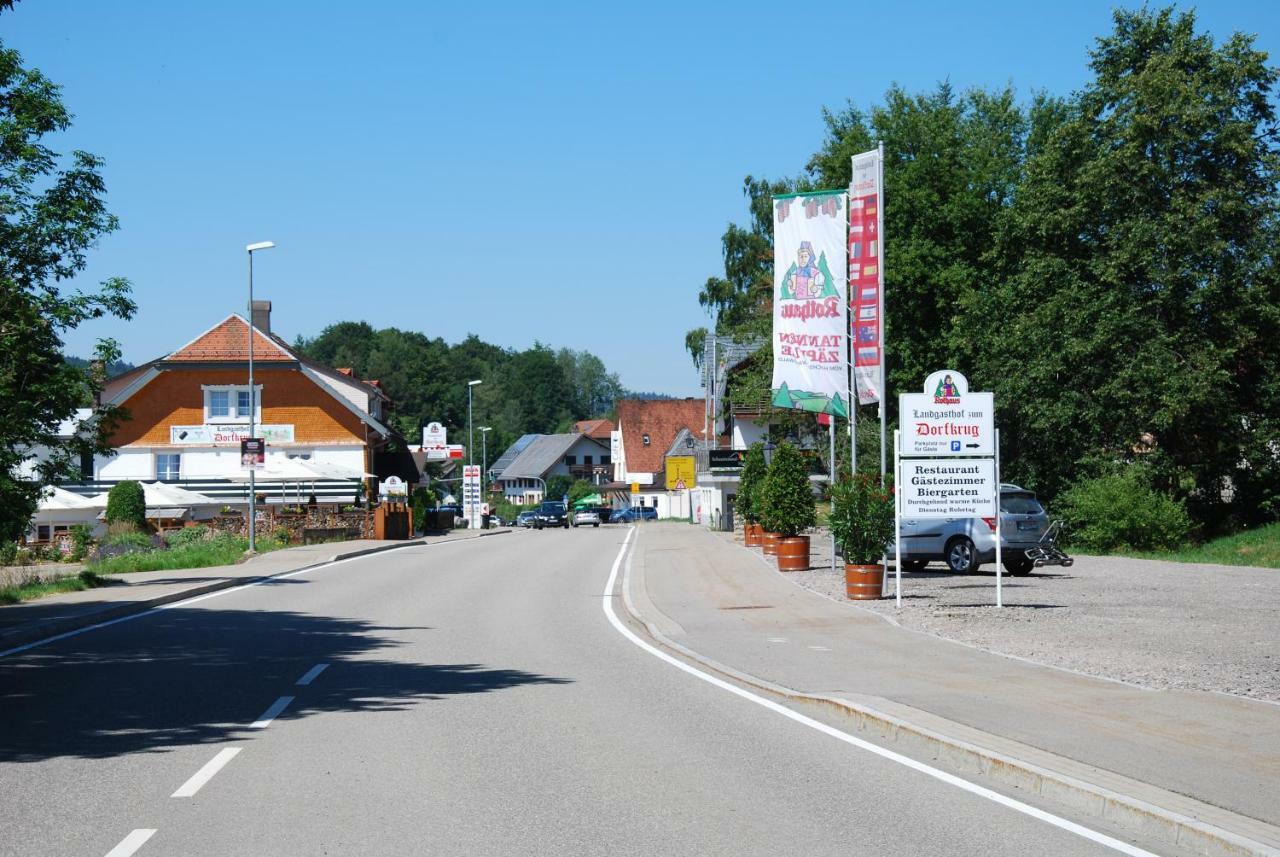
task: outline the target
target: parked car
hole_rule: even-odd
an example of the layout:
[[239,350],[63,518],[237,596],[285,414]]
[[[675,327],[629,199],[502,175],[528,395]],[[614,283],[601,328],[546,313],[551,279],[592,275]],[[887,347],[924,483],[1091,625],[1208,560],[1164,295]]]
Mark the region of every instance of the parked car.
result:
[[[901,524],[903,570],[919,571],[932,561],[943,560],[952,572],[963,574],[973,573],[984,563],[995,560],[995,518],[904,519]],[[1033,492],[1010,484],[1001,484],[1000,489],[1000,517],[1002,564],[1010,574],[1022,576],[1031,573],[1033,561],[1026,556],[1026,551],[1036,546],[1049,526],[1048,516]],[[895,554],[894,545],[890,543],[887,555],[892,559]]]
[[599,514],[593,510],[584,509],[575,512],[573,518],[573,526],[579,526],[590,525],[599,528],[601,521]]
[[559,527],[568,528],[569,524],[565,504],[559,501],[543,501],[536,513],[533,525],[536,530],[551,527]]
[[522,527],[529,528],[533,526],[533,522],[537,515],[536,510],[526,510],[518,513],[514,525],[518,527]]
[[652,507],[633,507],[624,510],[612,516],[611,520],[619,522],[633,522],[639,520],[657,520],[658,516],[656,508]]

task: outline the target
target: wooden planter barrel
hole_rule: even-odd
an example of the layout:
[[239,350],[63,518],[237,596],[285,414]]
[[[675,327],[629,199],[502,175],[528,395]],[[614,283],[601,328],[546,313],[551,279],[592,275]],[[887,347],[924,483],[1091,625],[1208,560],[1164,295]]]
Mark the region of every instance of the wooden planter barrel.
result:
[[751,523],[744,524],[744,542],[746,546],[761,546],[763,538],[763,531],[759,524]]
[[806,535],[779,539],[776,553],[778,569],[783,572],[807,570],[810,566],[810,537]]
[[857,565],[845,564],[846,592],[847,598],[851,600],[876,600],[880,598],[883,586],[883,567],[879,565]]
[[762,550],[765,555],[776,555],[777,551],[778,542],[781,537],[780,533],[773,533],[765,531],[762,536]]

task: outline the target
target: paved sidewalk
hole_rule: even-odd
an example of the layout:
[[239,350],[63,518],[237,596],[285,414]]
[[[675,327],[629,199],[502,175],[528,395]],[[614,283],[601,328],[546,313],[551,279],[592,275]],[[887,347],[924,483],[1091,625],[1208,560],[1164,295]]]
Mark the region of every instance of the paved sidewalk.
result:
[[1212,693],[1149,690],[985,652],[896,626],[872,613],[819,596],[793,584],[751,550],[719,534],[686,525],[641,526],[629,582],[633,608],[657,638],[739,678],[781,692],[834,700],[855,716],[863,729],[879,733],[915,755],[925,754],[1069,804],[1079,811],[1104,817],[1207,854],[1280,852],[1280,706]]
[[193,569],[140,572],[111,576],[114,584],[89,590],[53,595],[20,604],[0,606],[0,655],[11,648],[176,601],[337,560],[406,547],[497,535],[511,531],[504,529],[489,530],[456,530],[446,535],[425,537],[406,541],[357,540],[304,546],[263,553],[241,564]]

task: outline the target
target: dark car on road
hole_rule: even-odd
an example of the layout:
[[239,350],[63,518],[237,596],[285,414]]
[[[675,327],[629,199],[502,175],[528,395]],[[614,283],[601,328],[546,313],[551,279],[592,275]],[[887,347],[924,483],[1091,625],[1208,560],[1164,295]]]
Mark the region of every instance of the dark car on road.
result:
[[558,501],[544,501],[539,507],[533,523],[534,529],[541,529],[551,527],[569,528],[569,524],[565,504]]
[[658,514],[656,508],[652,507],[632,507],[612,516],[610,520],[613,522],[622,522],[627,523],[639,520],[658,520]]

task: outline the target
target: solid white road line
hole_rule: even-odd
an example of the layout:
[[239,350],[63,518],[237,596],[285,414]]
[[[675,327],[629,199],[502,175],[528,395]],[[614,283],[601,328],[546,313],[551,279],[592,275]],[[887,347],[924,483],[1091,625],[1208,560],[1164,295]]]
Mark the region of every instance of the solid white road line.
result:
[[131,833],[106,855],[106,857],[130,857],[158,831],[155,829],[135,829]]
[[294,700],[294,696],[282,696],[275,701],[257,720],[252,723],[250,728],[259,729],[265,728]]
[[[624,541],[612,566],[602,599],[603,610],[609,622],[621,635],[646,652],[699,679],[847,744],[859,748],[948,784],[1132,857],[1158,857],[1150,852],[1034,807],[844,732],[698,669],[662,651],[638,637],[620,621],[613,609],[612,602],[618,572],[634,531],[633,527]],[[624,591],[630,581],[623,580]]]
[[328,667],[328,663],[320,663],[315,666],[295,682],[296,686],[308,686]]
[[192,797],[240,752],[242,748],[234,747],[223,749],[175,792],[170,796],[174,798],[181,798]]

